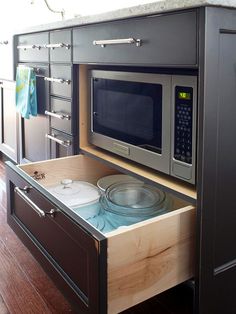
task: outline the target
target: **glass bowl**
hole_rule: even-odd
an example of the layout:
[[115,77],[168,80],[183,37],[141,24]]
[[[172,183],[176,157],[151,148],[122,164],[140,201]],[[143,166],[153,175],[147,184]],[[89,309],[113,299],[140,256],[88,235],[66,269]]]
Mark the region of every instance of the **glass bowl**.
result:
[[168,211],[171,207],[171,202],[169,196],[166,195],[166,193],[154,187],[147,184],[136,182],[118,182],[120,183],[113,184],[106,189],[105,194],[100,197],[100,203],[102,208],[105,212],[111,224],[117,227],[124,225],[129,225],[149,218],[154,217]]

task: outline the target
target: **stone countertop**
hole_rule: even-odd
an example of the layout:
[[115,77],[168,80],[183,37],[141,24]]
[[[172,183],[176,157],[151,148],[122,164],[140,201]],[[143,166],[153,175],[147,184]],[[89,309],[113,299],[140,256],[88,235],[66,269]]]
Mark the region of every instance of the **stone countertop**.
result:
[[236,8],[236,0],[167,0],[163,1],[160,1],[126,8],[107,12],[95,15],[87,16],[79,16],[81,17],[46,24],[33,26],[29,28],[14,32],[16,34],[20,34],[51,30],[78,26],[108,21],[116,20],[133,17],[148,15],[179,10],[205,6],[216,6],[221,7]]

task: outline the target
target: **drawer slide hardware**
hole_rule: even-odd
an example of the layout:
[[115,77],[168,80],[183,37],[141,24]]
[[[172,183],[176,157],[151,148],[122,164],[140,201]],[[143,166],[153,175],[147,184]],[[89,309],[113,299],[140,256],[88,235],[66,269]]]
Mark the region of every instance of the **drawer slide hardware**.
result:
[[71,81],[72,80],[68,80],[59,78],[48,77],[44,77],[44,80],[47,81],[58,83],[70,85]]
[[127,39],[118,39],[102,40],[95,40],[93,41],[93,45],[99,45],[104,48],[107,45],[125,44],[134,44],[138,47],[140,47],[142,42],[141,39],[129,38],[125,38]]
[[54,44],[48,44],[43,47],[48,48],[54,50],[56,48],[61,48],[65,47],[66,49],[70,49],[71,47],[71,45],[69,44],[61,43],[58,43]]
[[63,146],[67,147],[71,146],[71,141],[69,140],[61,140],[57,138],[55,134],[48,134],[44,135],[47,136],[45,137]]
[[40,218],[45,218],[47,214],[48,215],[51,217],[54,217],[56,212],[59,210],[53,209],[52,209],[48,212],[46,212],[39,208],[26,194],[28,194],[32,188],[33,187],[26,186],[23,188],[15,187],[14,189],[15,193],[17,193],[32,209],[37,213]]
[[61,113],[57,113],[54,111],[49,111],[45,110],[45,114],[49,116],[57,118],[62,120],[67,119],[65,120],[70,120],[71,118],[71,116],[67,114]]
[[34,44],[32,45],[19,45],[18,44],[17,49],[27,50],[28,49],[37,49],[39,50],[44,47],[40,45],[36,45]]
[[0,41],[0,45],[7,45],[8,43],[8,41],[6,40],[2,41]]

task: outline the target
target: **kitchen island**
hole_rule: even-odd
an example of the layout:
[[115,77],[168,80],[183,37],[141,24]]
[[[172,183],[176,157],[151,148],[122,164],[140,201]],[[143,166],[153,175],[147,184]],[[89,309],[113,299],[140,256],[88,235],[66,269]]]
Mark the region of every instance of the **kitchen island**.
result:
[[[231,243],[236,236],[234,203],[235,167],[236,150],[233,145],[236,132],[234,117],[236,110],[234,105],[236,94],[235,84],[236,26],[236,13],[234,1],[163,1],[154,3],[88,17],[81,17],[71,20],[34,27],[15,33],[15,66],[19,63],[46,67],[50,73],[57,73],[57,79],[71,80],[72,90],[63,90],[61,95],[52,76],[43,89],[48,101],[49,119],[42,114],[50,131],[51,141],[61,132],[77,143],[79,156],[23,165],[18,167],[8,163],[8,222],[18,235],[25,242],[75,306],[80,313],[115,313],[130,307],[186,280],[195,278],[195,313],[223,313],[227,307],[229,313],[235,313],[236,304],[234,294],[236,275],[235,261],[236,253]],[[193,75],[197,77],[197,111],[196,184],[192,185],[98,148],[88,141],[88,117],[89,99],[88,74],[91,69],[114,70],[164,74]],[[105,236],[75,214],[66,206],[54,198],[47,190],[47,181],[37,182],[31,178],[34,171],[41,171],[55,180],[58,169],[64,169],[58,178],[65,179],[67,175],[82,175],[93,182],[101,175],[116,172],[127,173],[154,185],[177,198],[176,209],[173,213],[120,232]],[[52,115],[61,102],[70,106],[71,120],[62,122]],[[38,218],[36,213],[32,212],[24,196],[46,211],[46,220]],[[142,45],[135,45],[135,41],[123,44],[108,44],[108,40],[128,39],[141,39]],[[61,256],[56,239],[51,241],[53,229],[65,251]],[[41,232],[45,223],[49,238]],[[107,41],[102,46],[93,43],[100,40]],[[30,185],[23,195],[18,191]],[[63,66],[69,68],[69,79]],[[59,210],[50,214],[52,208]],[[66,248],[71,253],[66,255]],[[80,266],[75,270],[75,263]],[[54,157],[64,157],[60,154]],[[73,258],[68,257],[73,253]]]

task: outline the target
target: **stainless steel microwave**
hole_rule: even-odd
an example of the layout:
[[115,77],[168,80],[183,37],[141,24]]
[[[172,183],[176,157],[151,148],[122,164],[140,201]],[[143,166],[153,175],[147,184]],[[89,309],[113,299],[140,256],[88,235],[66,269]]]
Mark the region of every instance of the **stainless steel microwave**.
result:
[[90,72],[91,88],[91,106],[90,111],[91,115],[89,135],[90,143],[141,164],[191,183],[195,184],[196,152],[196,132],[197,76],[155,74],[151,73],[121,72],[115,71],[93,70]]

